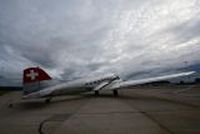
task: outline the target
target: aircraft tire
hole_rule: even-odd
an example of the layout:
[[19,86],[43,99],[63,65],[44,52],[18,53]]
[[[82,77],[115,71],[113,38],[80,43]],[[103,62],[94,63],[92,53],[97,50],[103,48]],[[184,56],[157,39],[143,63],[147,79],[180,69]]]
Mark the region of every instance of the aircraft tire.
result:
[[48,98],[45,100],[45,103],[48,103],[46,104],[50,103],[51,99],[52,98]]
[[99,96],[99,91],[95,91],[95,96]]
[[118,95],[118,90],[113,90],[113,94],[116,98]]

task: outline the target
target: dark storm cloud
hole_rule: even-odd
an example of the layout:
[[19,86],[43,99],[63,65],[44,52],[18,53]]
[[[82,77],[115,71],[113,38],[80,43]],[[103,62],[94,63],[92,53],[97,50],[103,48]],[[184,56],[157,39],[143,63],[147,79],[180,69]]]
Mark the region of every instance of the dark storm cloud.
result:
[[186,67],[200,63],[199,56],[200,49],[199,44],[200,40],[199,35],[199,12],[199,1],[193,0],[188,1],[186,0],[152,0],[148,1],[140,0],[88,0],[84,1],[80,0],[30,0],[14,1],[2,0],[0,3],[0,58],[1,80],[12,78],[17,79],[21,79],[21,71],[25,68],[31,66],[40,66],[46,69],[54,77],[65,79],[72,79],[84,76],[106,73],[110,72],[117,73],[123,77],[127,78],[133,75],[140,77],[147,77],[168,72],[176,72]]

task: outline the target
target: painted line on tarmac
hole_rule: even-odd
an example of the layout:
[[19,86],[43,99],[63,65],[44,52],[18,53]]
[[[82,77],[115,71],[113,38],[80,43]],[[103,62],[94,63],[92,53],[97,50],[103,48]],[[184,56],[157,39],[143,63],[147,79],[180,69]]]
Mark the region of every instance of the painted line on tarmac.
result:
[[44,127],[46,123],[53,122],[63,122],[67,120],[67,119],[73,115],[74,114],[56,114],[54,115],[49,118],[44,120],[39,124],[38,131],[39,134],[45,134],[44,130],[43,132],[43,127]]

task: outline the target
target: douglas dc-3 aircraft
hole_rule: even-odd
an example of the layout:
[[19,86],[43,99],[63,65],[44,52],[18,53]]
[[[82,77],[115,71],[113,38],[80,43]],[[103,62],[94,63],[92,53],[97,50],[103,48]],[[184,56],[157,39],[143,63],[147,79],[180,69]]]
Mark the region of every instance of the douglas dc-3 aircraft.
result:
[[118,96],[118,90],[123,89],[127,87],[137,85],[153,82],[159,81],[166,80],[178,77],[191,75],[191,74],[195,73],[194,71],[175,74],[158,77],[144,79],[136,80],[124,81],[119,78],[119,76],[113,74],[101,76],[100,77],[84,78],[68,82],[61,83],[54,85],[52,85],[46,84],[52,81],[52,79],[45,71],[38,67],[32,67],[24,70],[23,79],[23,99],[25,99],[46,98],[46,102],[50,102],[50,99],[55,96],[61,95],[74,94],[93,91],[95,92],[95,95],[99,95],[99,91],[104,90],[109,90],[113,91],[114,96]]

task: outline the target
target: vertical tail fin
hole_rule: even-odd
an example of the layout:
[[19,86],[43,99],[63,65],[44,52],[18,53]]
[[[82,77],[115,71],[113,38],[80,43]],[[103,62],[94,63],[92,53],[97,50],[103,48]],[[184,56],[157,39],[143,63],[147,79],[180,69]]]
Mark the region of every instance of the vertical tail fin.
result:
[[24,90],[23,94],[26,95],[33,92],[40,90],[40,82],[46,80],[50,80],[52,79],[45,71],[38,67],[32,67],[30,68],[26,68],[23,73],[23,90]]

